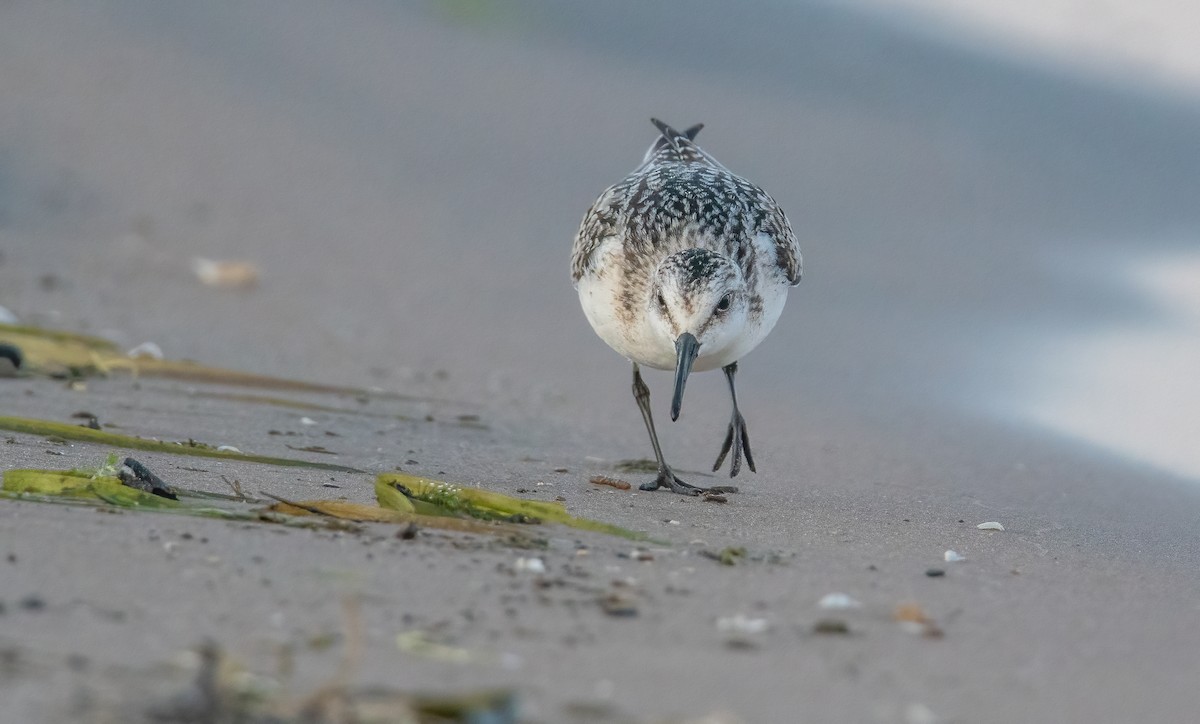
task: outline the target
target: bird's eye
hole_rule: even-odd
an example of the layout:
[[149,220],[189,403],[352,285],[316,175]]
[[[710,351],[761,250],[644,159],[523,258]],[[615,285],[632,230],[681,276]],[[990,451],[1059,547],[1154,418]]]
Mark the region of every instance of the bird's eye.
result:
[[728,294],[721,298],[721,299],[716,306],[716,312],[722,312],[727,311],[731,305],[731,295]]
[[661,310],[666,310],[667,304],[665,298],[661,292],[657,296],[657,303]]

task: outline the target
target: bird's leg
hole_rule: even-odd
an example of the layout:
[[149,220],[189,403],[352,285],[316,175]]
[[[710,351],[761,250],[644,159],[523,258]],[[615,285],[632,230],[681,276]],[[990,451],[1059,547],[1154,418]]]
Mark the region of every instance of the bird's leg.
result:
[[735,362],[723,367],[728,383],[733,404],[731,419],[727,434],[718,457],[712,469],[715,473],[720,468],[727,454],[732,448],[733,454],[730,466],[730,478],[737,476],[741,468],[741,459],[744,452],[747,463],[751,471],[756,472],[750,446],[750,442],[744,419],[738,409],[735,387],[735,376],[737,369],[737,363]]
[[650,436],[658,467],[658,474],[655,480],[641,485],[639,489],[650,491],[663,487],[668,487],[674,492],[681,494],[695,496],[707,490],[687,483],[679,479],[673,472],[666,463],[659,443],[652,418],[650,406],[650,391],[643,381],[637,363],[633,363],[633,393]]

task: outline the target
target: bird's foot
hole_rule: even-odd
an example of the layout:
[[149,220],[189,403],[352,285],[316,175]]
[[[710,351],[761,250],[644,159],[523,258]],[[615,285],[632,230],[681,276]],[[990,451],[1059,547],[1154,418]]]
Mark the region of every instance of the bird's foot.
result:
[[695,496],[707,493],[738,493],[738,488],[734,486],[723,486],[701,487],[690,484],[678,478],[670,468],[662,468],[655,480],[638,486],[640,490],[652,491],[665,487],[678,494],[691,496]]
[[727,434],[718,457],[712,469],[714,473],[719,470],[728,453],[732,450],[733,454],[731,459],[729,476],[732,478],[737,476],[741,469],[742,457],[744,453],[747,464],[752,472],[756,472],[755,464],[752,455],[748,433],[744,418],[735,410],[729,426]]

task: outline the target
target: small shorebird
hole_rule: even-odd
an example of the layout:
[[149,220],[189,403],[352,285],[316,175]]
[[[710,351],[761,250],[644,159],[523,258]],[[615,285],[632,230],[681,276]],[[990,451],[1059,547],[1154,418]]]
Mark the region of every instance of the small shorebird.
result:
[[639,486],[645,491],[666,487],[677,493],[692,495],[708,491],[737,491],[728,487],[701,488],[680,480],[665,461],[652,420],[648,390],[640,374],[639,364],[675,372],[671,417],[677,420],[689,372],[723,368],[733,401],[732,421],[713,470],[717,471],[731,449],[730,478],[740,473],[743,451],[750,470],[755,471],[746,424],[738,409],[734,382],[739,359],[756,347],[771,331],[784,307],[788,288],[801,281],[801,252],[785,215],[774,200],[756,185],[732,173],[693,142],[703,125],[694,126],[681,133],[655,118],[651,120],[661,133],[647,151],[639,168],[603,192],[585,215],[573,247],[571,272],[585,315],[599,337],[633,363],[633,393],[650,436],[658,467],[656,480]]

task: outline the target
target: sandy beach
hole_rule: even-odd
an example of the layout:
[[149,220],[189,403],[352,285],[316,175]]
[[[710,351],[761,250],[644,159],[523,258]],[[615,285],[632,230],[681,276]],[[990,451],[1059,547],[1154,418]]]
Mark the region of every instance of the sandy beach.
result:
[[[66,422],[83,409],[124,434],[336,463],[366,472],[342,473],[135,453],[171,485],[222,493],[230,480],[283,498],[373,501],[372,474],[395,469],[566,506],[570,512],[650,534],[650,544],[553,527],[533,554],[484,537],[423,531],[410,541],[383,525],[355,534],[0,500],[0,722],[136,721],[190,682],[204,641],[298,700],[330,679],[347,651],[347,600],[363,643],[351,675],[354,686],[448,693],[511,687],[523,722],[1192,722],[1200,705],[1199,486],[1185,444],[1160,458],[1154,440],[1200,436],[1185,359],[1195,351],[1193,318],[1141,287],[1134,270],[1183,267],[1200,236],[1200,99],[1182,89],[954,41],[867,6],[756,2],[731,16],[726,3],[538,3],[184,4],[116,0],[86,4],[8,2],[0,10],[0,303],[23,323],[102,336],[125,348],[152,341],[169,357],[280,377],[370,389],[371,395],[288,394],[320,411],[238,400],[236,388],[114,375],[75,389],[43,376],[0,379],[0,414]],[[754,438],[757,469],[724,504],[635,490],[646,476],[618,465],[651,454],[629,387],[629,366],[590,331],[568,279],[570,245],[584,211],[598,192],[633,168],[654,136],[651,115],[681,126],[704,121],[703,147],[769,191],[787,211],[805,252],[805,275],[771,337],[740,364],[738,397]],[[666,422],[670,377],[648,376],[667,456],[684,472],[709,469],[729,420],[722,376],[695,375],[679,422]],[[111,448],[0,431],[2,469],[96,466]],[[251,261],[261,276],[252,289],[214,289],[195,278],[195,258]],[[1127,378],[1155,387],[1162,410],[1126,407]],[[466,655],[437,657],[397,644],[413,632]],[[595,474],[630,480],[632,492],[589,484]],[[517,559],[537,556],[546,571],[517,570]],[[744,548],[734,566],[707,554]],[[836,592],[858,606],[821,607]],[[927,622],[896,621],[916,605]]]

